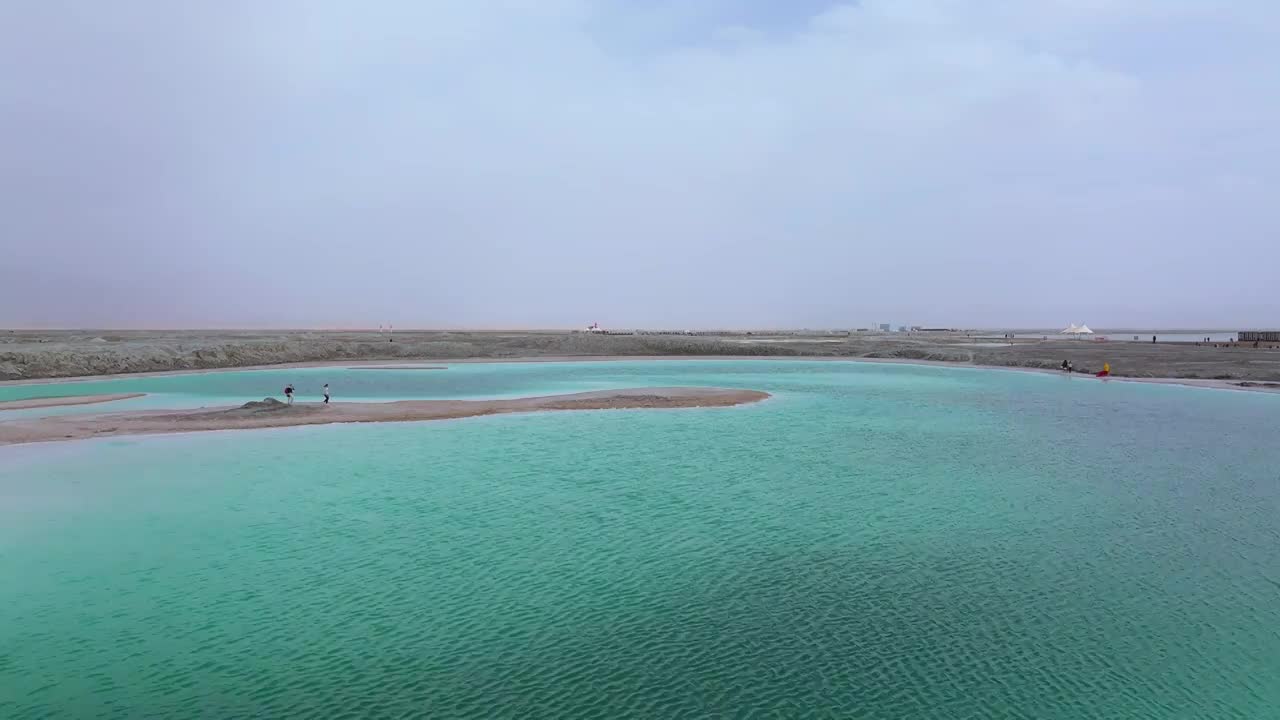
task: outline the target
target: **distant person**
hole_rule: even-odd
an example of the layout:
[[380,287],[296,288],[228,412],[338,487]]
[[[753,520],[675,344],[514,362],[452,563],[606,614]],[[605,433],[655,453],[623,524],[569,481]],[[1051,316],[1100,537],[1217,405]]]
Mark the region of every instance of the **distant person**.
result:
[[1068,371],[1069,364],[1068,361],[1064,359],[1062,362],[1061,366],[1061,370],[1064,372]]
[[323,404],[329,404],[330,400],[330,386],[326,383],[323,387]]
[[1073,365],[1074,364],[1069,361],[1067,363],[1067,372],[1069,373],[1073,373],[1074,371]]
[[1157,340],[1157,336],[1153,335],[1152,339],[1152,343],[1155,344]]
[[287,400],[287,404],[292,405],[293,403],[293,397],[294,389],[292,384],[287,384],[284,390]]

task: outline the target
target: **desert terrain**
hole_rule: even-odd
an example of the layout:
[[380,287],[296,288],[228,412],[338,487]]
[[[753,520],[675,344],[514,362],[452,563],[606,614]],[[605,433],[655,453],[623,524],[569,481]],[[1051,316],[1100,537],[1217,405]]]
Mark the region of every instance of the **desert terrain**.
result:
[[1098,341],[1061,338],[1000,340],[1000,331],[893,333],[752,332],[681,334],[611,334],[559,331],[475,332],[451,331],[398,331],[391,337],[375,331],[36,331],[4,330],[0,332],[0,380],[16,381],[132,373],[183,371],[306,363],[390,361],[435,361],[657,357],[796,357],[930,361],[981,366],[1055,369],[1068,358],[1078,372],[1095,372],[1108,362],[1114,376],[1136,378],[1215,379],[1225,381],[1280,382],[1280,348],[1246,345]]

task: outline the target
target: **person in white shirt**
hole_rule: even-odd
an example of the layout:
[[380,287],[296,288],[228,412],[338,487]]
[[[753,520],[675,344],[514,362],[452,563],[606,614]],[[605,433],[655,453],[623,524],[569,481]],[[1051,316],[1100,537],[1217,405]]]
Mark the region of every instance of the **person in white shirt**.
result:
[[329,404],[330,398],[330,389],[327,383],[323,387],[323,394],[324,398],[323,403],[325,404]]

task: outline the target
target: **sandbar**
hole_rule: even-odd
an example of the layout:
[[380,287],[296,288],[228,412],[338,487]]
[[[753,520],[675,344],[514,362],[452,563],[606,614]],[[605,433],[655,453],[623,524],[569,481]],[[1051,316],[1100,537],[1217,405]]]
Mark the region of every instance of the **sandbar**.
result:
[[414,400],[379,403],[314,403],[287,405],[274,400],[247,403],[243,406],[217,409],[139,411],[86,416],[66,416],[13,421],[0,424],[0,445],[31,443],[115,436],[265,428],[342,423],[425,421],[511,413],[570,410],[693,408],[698,407],[725,407],[758,402],[769,397],[768,393],[751,390],[679,387],[612,390],[526,398],[489,400]]
[[147,393],[126,393],[122,394],[115,394],[57,397],[40,397],[6,401],[0,401],[0,410],[13,410],[52,407],[95,404],[142,397]]
[[347,367],[348,370],[448,370],[447,366],[438,366],[406,365],[400,366],[392,365],[357,365]]

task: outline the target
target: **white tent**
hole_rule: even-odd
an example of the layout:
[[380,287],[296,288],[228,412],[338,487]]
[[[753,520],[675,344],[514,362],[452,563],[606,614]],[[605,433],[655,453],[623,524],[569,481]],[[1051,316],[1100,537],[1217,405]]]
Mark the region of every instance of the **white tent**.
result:
[[1095,333],[1086,325],[1080,325],[1078,326],[1072,323],[1066,329],[1062,330],[1060,334],[1072,335],[1078,338],[1082,335],[1091,335]]

